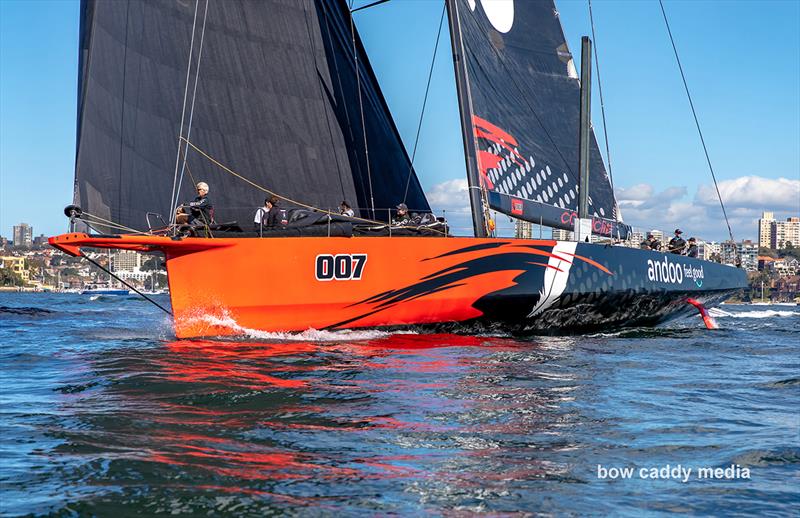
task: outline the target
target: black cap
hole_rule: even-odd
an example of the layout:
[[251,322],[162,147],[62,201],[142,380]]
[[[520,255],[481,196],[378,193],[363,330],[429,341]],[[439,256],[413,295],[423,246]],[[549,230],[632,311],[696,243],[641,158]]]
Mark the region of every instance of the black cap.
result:
[[679,229],[675,229],[674,233],[678,234],[682,234],[682,231]]
[[648,240],[649,238],[653,238],[654,237],[653,234],[649,233],[647,235]]
[[396,206],[397,210],[406,210],[407,212],[408,208],[407,205],[405,203],[401,203]]
[[694,237],[690,237],[688,241],[693,242],[697,241],[696,240],[696,238]]

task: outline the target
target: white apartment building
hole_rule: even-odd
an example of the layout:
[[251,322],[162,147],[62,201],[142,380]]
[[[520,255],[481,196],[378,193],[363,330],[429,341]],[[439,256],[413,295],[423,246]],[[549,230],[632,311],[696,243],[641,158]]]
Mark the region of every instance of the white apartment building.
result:
[[768,248],[772,246],[772,225],[775,221],[773,212],[763,212],[761,217],[758,221],[758,239],[759,247],[764,247]]
[[770,244],[770,248],[785,248],[787,242],[791,242],[792,246],[800,246],[800,218],[796,217],[792,217],[784,221],[771,221]]

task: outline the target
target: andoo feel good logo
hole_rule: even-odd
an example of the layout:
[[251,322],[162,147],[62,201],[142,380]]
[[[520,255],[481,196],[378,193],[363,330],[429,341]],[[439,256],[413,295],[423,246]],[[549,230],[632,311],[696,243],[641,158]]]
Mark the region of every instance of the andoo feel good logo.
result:
[[674,284],[682,284],[685,278],[692,280],[700,288],[704,277],[703,266],[693,267],[692,265],[673,262],[669,260],[668,256],[664,256],[663,260],[647,260],[648,269],[647,274],[650,281]]

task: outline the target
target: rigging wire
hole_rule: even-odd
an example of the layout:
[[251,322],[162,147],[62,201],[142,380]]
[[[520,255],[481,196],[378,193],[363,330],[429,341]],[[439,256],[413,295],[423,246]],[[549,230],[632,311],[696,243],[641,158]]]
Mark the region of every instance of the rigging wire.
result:
[[597,74],[597,81],[599,93],[603,128],[604,138],[606,151],[606,155],[608,163],[608,174],[613,194],[614,184],[613,186],[612,165],[606,120],[603,95],[602,84],[600,73],[599,59],[598,55],[597,40],[595,32],[595,27],[592,10],[592,4],[591,0],[588,0],[588,5],[593,42],[594,44],[594,50],[595,66]]
[[178,169],[180,161],[180,151],[182,144],[180,138],[183,134],[183,130],[188,94],[188,88],[191,75],[191,68],[196,25],[199,0],[196,0],[190,45],[183,101],[181,117],[179,130],[178,147],[176,154],[176,158],[174,172],[172,192],[170,198],[170,211],[175,212],[172,208],[173,202],[176,196],[176,190],[178,173]]
[[121,278],[117,276],[112,272],[101,265],[93,259],[85,255],[83,255],[84,258],[97,267],[116,279],[124,285],[139,295],[159,308],[163,311],[171,316],[173,315],[173,313],[145,294]]
[[[200,66],[203,53],[204,44],[204,38],[206,25],[209,0],[206,0],[202,26],[198,56],[195,74],[195,79],[193,88],[192,99],[189,118],[187,126],[187,132],[186,136],[187,140],[190,138],[192,127],[193,117],[195,106],[197,86],[199,81]],[[180,175],[178,179],[174,198],[171,205],[172,219],[176,217],[174,213],[177,206],[180,189],[182,182],[186,165],[186,152],[183,157],[183,162]]]
[[[350,13],[350,23],[353,52],[353,56],[355,61],[355,67],[361,122],[364,144],[365,157],[367,170],[368,183],[370,199],[370,204],[373,220],[375,217],[375,208],[371,174],[371,168],[369,158],[369,152],[363,102],[362,97],[360,77],[360,72],[358,54],[356,47],[354,19]],[[351,6],[352,9],[352,1]]]
[[424,116],[433,72],[444,19],[446,11],[446,4],[444,4],[442,10],[435,44],[427,81],[424,98],[413,148],[405,190],[402,203],[406,202],[408,192],[413,172],[413,166],[417,150],[420,135]]
[[703,135],[689,89],[674,40],[662,0],[658,0],[662,13],[679,69],[683,83],[691,109],[704,152],[705,156],[714,184],[725,220],[728,230],[731,242],[735,243],[731,227],[726,212],[715,174],[704,139]]
[[353,4],[353,1],[351,0],[350,5],[350,9],[352,14],[353,13],[384,3],[388,2],[390,0],[377,0],[369,4],[359,7],[355,9],[352,8]]

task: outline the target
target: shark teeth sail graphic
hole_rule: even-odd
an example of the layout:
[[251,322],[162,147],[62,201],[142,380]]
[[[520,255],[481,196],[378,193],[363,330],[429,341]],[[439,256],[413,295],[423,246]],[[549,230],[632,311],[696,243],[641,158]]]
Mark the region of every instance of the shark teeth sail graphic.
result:
[[540,298],[528,315],[529,319],[541,313],[553,305],[563,293],[566,287],[573,259],[578,242],[564,242],[558,241],[552,251],[552,255],[549,259],[547,268],[544,273],[544,285],[540,293]]

